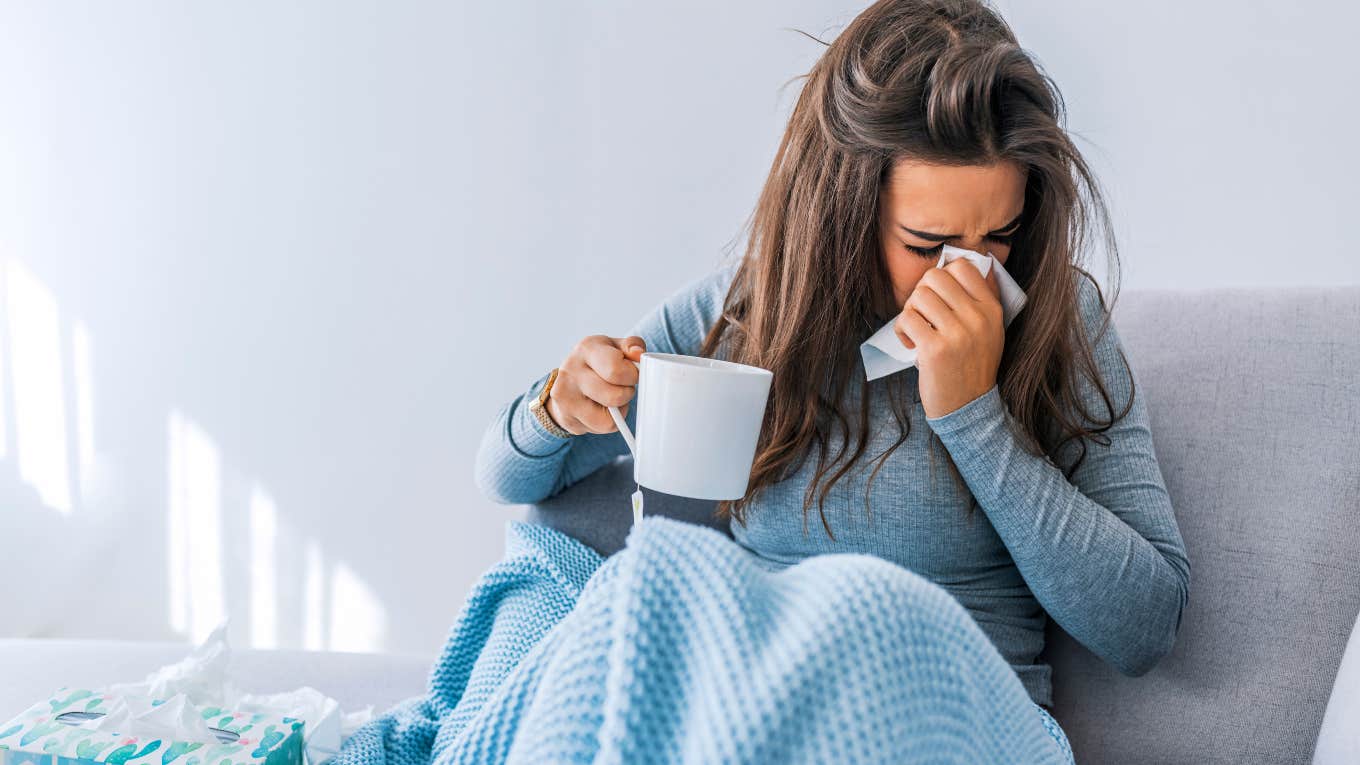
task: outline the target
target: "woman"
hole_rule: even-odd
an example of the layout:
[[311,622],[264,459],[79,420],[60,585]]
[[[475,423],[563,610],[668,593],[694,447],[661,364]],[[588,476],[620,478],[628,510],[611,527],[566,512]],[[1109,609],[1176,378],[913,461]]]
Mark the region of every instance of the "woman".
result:
[[[1147,413],[1097,285],[1079,265],[1095,212],[1110,231],[1098,184],[1065,132],[1062,98],[995,11],[975,0],[881,0],[859,15],[809,73],[759,200],[745,257],[683,287],[623,337],[587,336],[561,362],[541,412],[530,411],[551,375],[547,373],[501,412],[482,445],[477,468],[478,485],[497,501],[531,504],[561,491],[628,450],[606,408],[628,405],[636,393],[636,361],[646,351],[719,357],[773,370],[770,399],[746,497],[718,505],[739,544],[779,565],[830,552],[870,552],[939,583],[969,611],[1016,673],[1049,724],[1050,667],[1038,661],[1047,617],[1127,676],[1143,675],[1171,650],[1188,597],[1190,566],[1153,449]],[[905,345],[919,349],[916,367],[867,383],[858,346],[889,319]],[[934,267],[945,243],[994,256],[1028,294],[1025,309],[1004,327],[996,280],[963,259]]]

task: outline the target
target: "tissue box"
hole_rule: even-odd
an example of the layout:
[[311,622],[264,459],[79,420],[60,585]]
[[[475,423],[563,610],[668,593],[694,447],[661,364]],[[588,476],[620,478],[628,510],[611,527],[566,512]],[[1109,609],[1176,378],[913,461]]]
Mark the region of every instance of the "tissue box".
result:
[[127,736],[116,732],[75,727],[75,723],[97,716],[113,697],[92,690],[62,688],[50,698],[35,705],[8,722],[0,724],[0,765],[302,765],[304,733],[302,719],[258,713],[238,715],[228,710],[212,707],[201,710],[203,718],[223,742],[216,744],[167,740],[146,736]]

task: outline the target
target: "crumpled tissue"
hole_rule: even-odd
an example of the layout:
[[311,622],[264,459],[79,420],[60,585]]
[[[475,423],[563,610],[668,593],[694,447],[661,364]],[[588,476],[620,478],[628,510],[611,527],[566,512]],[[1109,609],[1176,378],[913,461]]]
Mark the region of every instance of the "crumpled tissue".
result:
[[[868,381],[871,381],[914,366],[916,362],[917,351],[906,347],[896,333],[894,327],[896,320],[895,316],[861,345],[861,353]],[[1000,292],[1000,301],[1003,308],[1004,325],[1008,326],[1026,303],[1026,294],[991,253],[985,255],[945,244],[935,268],[941,268],[956,259],[965,258],[974,264],[985,278],[994,267]]]
[[[231,652],[226,638],[227,622],[223,622],[182,660],[151,672],[142,681],[109,685],[100,691],[107,694],[126,695],[131,698],[120,699],[121,706],[111,706],[109,714],[80,723],[80,727],[98,730],[115,730],[126,735],[150,735],[194,742],[217,743],[217,739],[203,719],[200,708],[217,707],[243,713],[259,712],[296,718],[304,721],[304,752],[307,765],[319,765],[335,756],[344,740],[356,729],[373,717],[373,705],[348,713],[342,712],[337,701],[309,686],[279,693],[263,694],[245,693],[233,685],[227,672]],[[158,707],[148,708],[149,703],[131,697],[165,699]]]
[[79,722],[75,727],[93,730],[113,731],[129,735],[194,743],[217,744],[219,740],[197,707],[181,692],[156,705],[150,696],[117,696],[105,707],[103,715]]

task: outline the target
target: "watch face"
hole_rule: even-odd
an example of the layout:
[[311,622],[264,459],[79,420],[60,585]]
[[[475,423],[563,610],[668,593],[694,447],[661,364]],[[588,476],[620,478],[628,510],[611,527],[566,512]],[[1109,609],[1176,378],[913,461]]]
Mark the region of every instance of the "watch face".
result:
[[540,406],[544,406],[550,394],[551,389],[560,370],[554,369],[550,374],[543,386],[536,399]]

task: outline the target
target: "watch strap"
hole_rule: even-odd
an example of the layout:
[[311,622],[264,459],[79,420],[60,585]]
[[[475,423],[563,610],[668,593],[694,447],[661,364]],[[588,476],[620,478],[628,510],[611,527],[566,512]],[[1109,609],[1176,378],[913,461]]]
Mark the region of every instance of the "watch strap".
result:
[[549,433],[558,438],[571,438],[574,434],[558,425],[552,418],[547,406],[547,402],[553,385],[560,372],[560,368],[553,368],[547,380],[539,394],[529,407],[534,416]]

